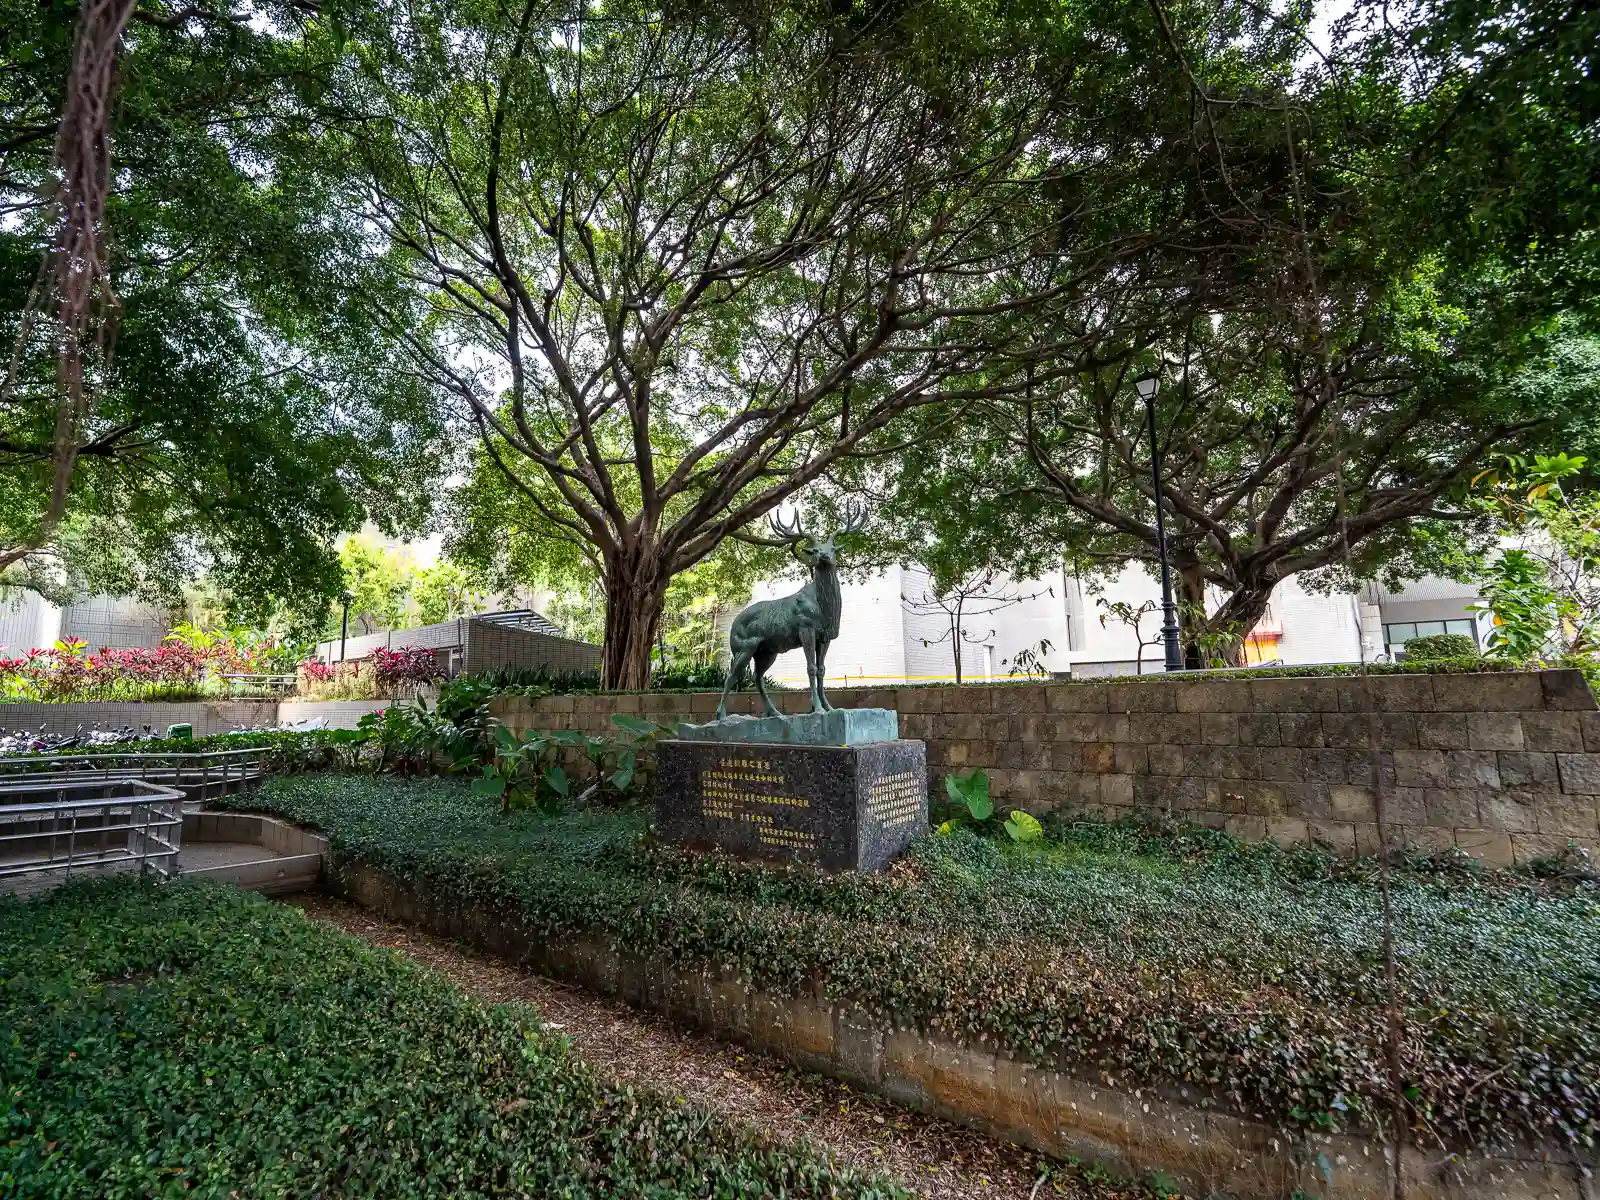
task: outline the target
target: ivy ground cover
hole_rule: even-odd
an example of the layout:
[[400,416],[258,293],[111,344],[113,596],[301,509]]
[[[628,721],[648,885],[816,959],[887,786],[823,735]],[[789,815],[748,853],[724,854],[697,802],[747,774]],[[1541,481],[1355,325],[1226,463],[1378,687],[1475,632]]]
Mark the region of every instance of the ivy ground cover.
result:
[[548,1197],[773,1197],[899,1199],[896,1189],[832,1170],[816,1157],[759,1143],[735,1128],[670,1099],[607,1086],[567,1054],[563,1041],[537,1027],[532,1011],[520,1005],[490,1007],[395,954],[372,948],[245,892],[198,884],[153,885],[125,879],[67,889],[26,904],[0,897],[0,1081],[7,1107],[0,1133],[0,1196],[51,1197]]
[[[625,951],[648,945],[677,963],[738,971],[759,986],[792,992],[819,985],[830,998],[854,1000],[904,1023],[990,1043],[1036,1063],[1059,1065],[1130,1087],[1155,1083],[1278,1122],[1330,1129],[1373,1127],[1388,1108],[1380,895],[1371,878],[1319,853],[1240,843],[1209,831],[1155,836],[1124,826],[1087,823],[1054,829],[1043,841],[1014,847],[960,832],[923,839],[903,863],[880,875],[833,875],[747,864],[653,845],[642,813],[505,814],[457,781],[325,774],[276,779],[246,802],[326,831],[337,857],[424,882],[435,894],[516,912],[549,938],[598,937]],[[1404,1082],[1411,1121],[1458,1147],[1519,1140],[1593,1147],[1600,1092],[1600,899],[1585,883],[1558,889],[1506,876],[1453,876],[1400,871],[1394,891]]]

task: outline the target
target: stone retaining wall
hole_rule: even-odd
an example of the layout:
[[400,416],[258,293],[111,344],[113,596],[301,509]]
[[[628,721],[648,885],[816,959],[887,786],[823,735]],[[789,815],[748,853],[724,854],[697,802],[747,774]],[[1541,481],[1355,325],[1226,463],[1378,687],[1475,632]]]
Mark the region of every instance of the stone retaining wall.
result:
[[[1362,680],[1350,677],[1214,678],[840,690],[829,693],[840,707],[879,706],[899,709],[902,736],[927,740],[930,774],[984,767],[997,796],[1037,814],[1056,811],[1115,816],[1136,809],[1172,813],[1246,837],[1292,842],[1316,837],[1348,853],[1376,849],[1375,807]],[[1369,679],[1390,821],[1398,837],[1427,850],[1455,846],[1493,865],[1509,865],[1576,844],[1600,850],[1600,710],[1580,672],[1569,670],[1444,675],[1375,675]],[[708,719],[716,710],[715,693],[649,695],[567,696],[496,701],[496,712],[513,728],[607,730],[613,712],[635,712],[662,722]],[[729,709],[753,713],[758,702],[753,693],[741,693]],[[803,709],[806,696],[785,692],[778,700],[789,712]]]
[[164,736],[168,725],[189,723],[196,737],[229,732],[237,727],[275,724],[279,702],[275,699],[241,699],[230,700],[175,702],[0,703],[0,731],[22,730],[70,735],[79,729],[130,727],[137,731],[148,725]]
[[[903,1104],[1058,1157],[1074,1156],[1132,1175],[1161,1171],[1191,1194],[1278,1197],[1299,1193],[1329,1200],[1386,1200],[1392,1194],[1385,1148],[1363,1137],[1305,1134],[1207,1108],[1195,1092],[1120,1091],[1061,1070],[1033,1067],[991,1050],[895,1025],[856,1006],[830,1002],[814,992],[794,997],[756,991],[734,977],[618,951],[596,941],[547,942],[512,915],[431,895],[425,888],[359,864],[327,871],[324,886],[381,914],[469,944],[533,970],[665,1015],[673,1020],[873,1091]],[[1458,1154],[1436,1147],[1406,1149],[1400,1156],[1404,1193],[1415,1200],[1515,1198],[1519,1200],[1590,1200],[1591,1167],[1565,1155],[1508,1150],[1494,1155]]]

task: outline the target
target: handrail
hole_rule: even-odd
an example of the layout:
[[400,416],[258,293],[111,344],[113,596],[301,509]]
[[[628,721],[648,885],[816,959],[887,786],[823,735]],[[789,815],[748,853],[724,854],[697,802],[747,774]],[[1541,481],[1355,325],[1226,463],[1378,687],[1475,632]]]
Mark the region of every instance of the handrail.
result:
[[[75,869],[137,863],[141,872],[152,871],[162,879],[171,878],[181,842],[183,794],[178,790],[135,779],[120,779],[97,784],[73,781],[0,785],[0,879],[64,873],[69,879]],[[121,785],[121,794],[82,800],[65,800],[65,793],[111,783]],[[5,803],[11,795],[55,794],[55,800]]]
[[177,787],[186,801],[203,806],[217,796],[235,793],[258,783],[268,774],[266,760],[272,748],[261,746],[215,751],[123,752],[41,754],[0,758],[0,810],[5,808],[4,792],[34,784],[71,786],[74,782],[136,780]]

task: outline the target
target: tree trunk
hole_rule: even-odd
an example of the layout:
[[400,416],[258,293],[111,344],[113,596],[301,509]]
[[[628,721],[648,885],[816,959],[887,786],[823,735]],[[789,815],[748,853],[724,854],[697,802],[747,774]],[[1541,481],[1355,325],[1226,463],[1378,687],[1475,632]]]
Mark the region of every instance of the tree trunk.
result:
[[1223,647],[1223,653],[1230,666],[1245,666],[1244,637],[1255,627],[1267,610],[1273,588],[1273,584],[1257,582],[1239,586],[1207,622],[1205,631],[1213,633],[1229,632],[1233,635]]
[[1198,565],[1187,565],[1179,568],[1177,572],[1180,635],[1185,669],[1202,669],[1207,666],[1206,656],[1197,636],[1210,628],[1203,615],[1205,610],[1205,582]]
[[641,691],[649,688],[652,651],[663,612],[667,580],[661,577],[659,563],[651,560],[633,565],[632,571],[612,564],[605,583],[606,593],[605,633],[601,664],[601,685],[607,689]]
[[961,610],[959,602],[951,621],[951,640],[953,655],[955,682],[958,687],[962,682],[961,620]]

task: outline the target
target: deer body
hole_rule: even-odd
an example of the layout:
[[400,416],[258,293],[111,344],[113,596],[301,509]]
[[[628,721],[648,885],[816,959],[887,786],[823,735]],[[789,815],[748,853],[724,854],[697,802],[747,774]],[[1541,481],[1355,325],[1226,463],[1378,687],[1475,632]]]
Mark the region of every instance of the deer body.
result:
[[750,664],[767,716],[782,716],[764,689],[764,674],[780,654],[799,648],[804,652],[810,686],[811,712],[825,712],[833,709],[823,690],[827,647],[838,636],[842,604],[834,538],[813,542],[796,529],[790,530],[774,525],[795,546],[797,555],[811,568],[811,581],[791,595],[752,604],[739,613],[730,630],[731,663],[716,718],[725,719],[727,695],[746,665]]

